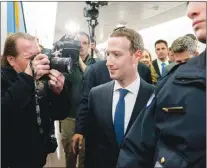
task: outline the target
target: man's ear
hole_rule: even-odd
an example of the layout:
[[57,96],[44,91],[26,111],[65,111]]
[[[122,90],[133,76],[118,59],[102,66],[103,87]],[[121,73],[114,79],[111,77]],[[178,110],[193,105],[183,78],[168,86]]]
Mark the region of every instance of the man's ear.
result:
[[7,56],[6,58],[8,62],[12,67],[14,64],[15,57],[11,56]]
[[137,63],[138,62],[142,59],[143,54],[142,56],[142,51],[141,50],[137,50],[135,53],[135,57]]
[[199,56],[199,52],[197,50],[195,53],[195,56]]

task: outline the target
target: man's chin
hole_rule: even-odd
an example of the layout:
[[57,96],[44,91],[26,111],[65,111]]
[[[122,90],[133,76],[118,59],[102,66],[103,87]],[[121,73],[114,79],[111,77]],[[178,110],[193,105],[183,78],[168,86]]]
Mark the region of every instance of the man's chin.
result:
[[115,74],[111,74],[110,72],[110,78],[113,80],[117,80],[118,79],[116,75]]

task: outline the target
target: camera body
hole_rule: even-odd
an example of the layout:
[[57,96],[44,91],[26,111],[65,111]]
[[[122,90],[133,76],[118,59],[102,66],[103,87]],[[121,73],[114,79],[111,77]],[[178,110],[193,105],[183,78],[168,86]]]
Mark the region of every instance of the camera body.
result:
[[84,17],[87,17],[92,19],[93,20],[97,19],[99,15],[99,11],[98,9],[99,7],[108,5],[108,2],[106,1],[86,1],[87,6],[85,7],[84,8]]
[[80,41],[75,39],[76,38],[65,38],[64,36],[61,40],[54,43],[54,47],[53,49],[43,48],[44,49],[40,52],[43,54],[47,55],[49,60],[50,60],[50,67],[51,69],[55,69],[61,72],[65,73],[72,73],[73,70],[76,65],[79,61],[80,47]]

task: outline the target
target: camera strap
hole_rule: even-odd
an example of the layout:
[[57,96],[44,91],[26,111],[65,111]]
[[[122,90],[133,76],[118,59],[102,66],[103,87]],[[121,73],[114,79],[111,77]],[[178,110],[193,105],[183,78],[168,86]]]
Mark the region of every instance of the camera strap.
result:
[[42,126],[42,122],[40,114],[40,108],[38,96],[37,92],[38,94],[37,86],[37,82],[35,76],[36,78],[36,74],[34,68],[32,64],[32,61],[30,61],[29,65],[30,65],[32,72],[32,73],[34,80],[35,92],[35,96],[36,110],[37,122],[37,126],[38,124],[40,134],[42,135],[44,131],[43,130]]

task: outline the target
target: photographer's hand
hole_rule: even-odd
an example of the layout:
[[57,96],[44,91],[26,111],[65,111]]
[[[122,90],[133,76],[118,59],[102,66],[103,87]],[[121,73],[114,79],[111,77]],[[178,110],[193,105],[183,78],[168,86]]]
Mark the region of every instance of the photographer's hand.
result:
[[[36,75],[36,79],[38,80],[40,78],[44,75],[49,74],[50,70],[49,62],[50,64],[50,62],[47,56],[43,54],[40,54],[36,56],[35,57],[32,62],[33,67]],[[25,71],[25,73],[26,73],[31,76],[33,76],[32,73],[32,71],[30,66],[29,63]]]
[[51,69],[49,73],[49,79],[50,77],[49,84],[49,85],[52,91],[57,94],[61,94],[60,93],[63,89],[64,84],[65,80],[65,76],[64,78],[63,74],[56,70],[52,69]]

